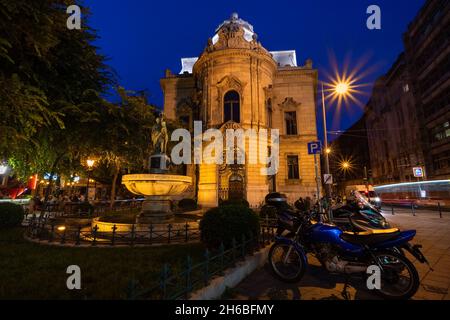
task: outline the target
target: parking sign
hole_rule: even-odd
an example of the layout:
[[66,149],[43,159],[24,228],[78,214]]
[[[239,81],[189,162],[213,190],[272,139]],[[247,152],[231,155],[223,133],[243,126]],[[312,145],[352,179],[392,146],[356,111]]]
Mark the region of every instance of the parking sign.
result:
[[309,143],[308,144],[308,154],[312,155],[316,154],[320,154],[321,153],[322,145],[320,141],[314,141]]

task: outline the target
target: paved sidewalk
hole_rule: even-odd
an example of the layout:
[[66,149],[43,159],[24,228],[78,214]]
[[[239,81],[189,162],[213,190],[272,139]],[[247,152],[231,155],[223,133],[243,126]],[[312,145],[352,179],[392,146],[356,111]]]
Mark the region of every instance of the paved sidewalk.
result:
[[[339,300],[348,299],[352,300],[381,299],[365,288],[365,283],[355,276],[350,279],[347,296],[343,292],[345,280],[344,276],[330,274],[324,270],[316,259],[309,255],[308,257],[310,265],[303,279],[297,284],[287,284],[277,280],[272,276],[268,265],[254,272],[234,289],[230,290],[229,294],[231,299],[259,299],[263,300],[270,299],[280,300],[289,299],[316,300]],[[430,271],[428,266],[417,262],[415,264],[421,279],[421,286],[413,299],[423,300],[450,300],[449,290],[450,282],[450,214],[445,212],[442,219],[436,211],[417,210],[414,217],[409,210],[396,210],[395,215],[391,215],[390,211],[385,213],[386,218],[395,226],[399,226],[402,230],[411,229],[417,229],[417,235],[413,242],[423,245],[423,252],[434,269],[434,273]],[[415,260],[408,254],[413,262]]]

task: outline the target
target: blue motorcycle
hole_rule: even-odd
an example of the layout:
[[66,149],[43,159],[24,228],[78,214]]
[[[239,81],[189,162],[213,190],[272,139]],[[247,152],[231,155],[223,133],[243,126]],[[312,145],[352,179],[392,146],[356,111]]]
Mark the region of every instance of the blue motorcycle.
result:
[[[399,252],[399,248],[406,250],[422,263],[428,263],[426,259],[421,252],[419,244],[414,246],[409,243],[416,236],[416,230],[402,231],[396,228],[384,229],[370,229],[360,232],[344,231],[335,225],[321,222],[321,216],[313,212],[297,214],[287,214],[277,218],[283,228],[291,232],[289,236],[278,235],[269,253],[269,264],[274,274],[281,280],[287,282],[297,282],[301,280],[308,264],[307,253],[313,254],[327,271],[331,273],[349,274],[360,274],[366,277],[369,266],[377,266],[380,271],[380,288],[376,287],[376,292],[386,299],[409,299],[415,294],[419,286],[419,275],[413,263],[403,254]],[[349,224],[354,223],[349,216]],[[357,231],[358,226],[354,225]]]

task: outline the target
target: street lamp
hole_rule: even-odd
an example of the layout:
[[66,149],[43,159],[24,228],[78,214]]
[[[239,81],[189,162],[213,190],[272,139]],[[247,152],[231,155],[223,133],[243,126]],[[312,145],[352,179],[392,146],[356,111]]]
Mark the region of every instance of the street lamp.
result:
[[89,194],[89,185],[91,172],[93,167],[95,163],[95,160],[89,159],[86,161],[88,168],[88,176],[87,180],[86,193],[85,202],[88,202]]
[[[324,135],[324,144],[325,154],[324,152],[325,160],[325,173],[330,174],[329,154],[331,153],[331,149],[328,147],[327,126],[326,112],[325,97],[324,82],[321,82],[322,104],[323,125]],[[331,91],[333,96],[343,97],[347,96],[351,89],[351,85],[349,81],[341,80],[331,85]],[[327,203],[331,205],[331,187],[328,183],[325,187],[326,189],[326,195]],[[328,205],[328,213],[330,221],[333,219],[332,214],[331,207],[332,206]]]

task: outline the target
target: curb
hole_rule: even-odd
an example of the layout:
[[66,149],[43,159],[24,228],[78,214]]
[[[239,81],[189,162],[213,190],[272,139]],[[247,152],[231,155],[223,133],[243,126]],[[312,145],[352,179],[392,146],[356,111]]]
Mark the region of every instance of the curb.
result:
[[224,275],[216,278],[212,279],[209,285],[193,292],[190,296],[189,300],[214,300],[220,298],[227,288],[232,288],[236,286],[255,270],[263,266],[267,261],[269,252],[271,245],[269,245],[264,248],[250,256],[249,256],[243,261],[238,263],[236,267],[226,270]]

